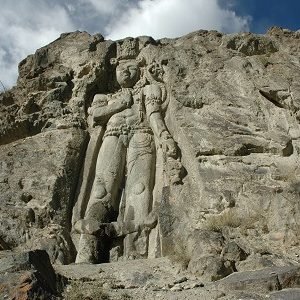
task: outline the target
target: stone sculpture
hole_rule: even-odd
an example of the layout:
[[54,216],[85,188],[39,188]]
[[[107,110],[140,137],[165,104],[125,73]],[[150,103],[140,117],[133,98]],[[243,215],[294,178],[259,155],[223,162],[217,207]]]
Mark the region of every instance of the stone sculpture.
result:
[[181,163],[178,157],[178,150],[175,142],[168,130],[163,119],[163,107],[167,97],[167,90],[163,81],[164,72],[163,65],[154,61],[147,65],[144,57],[136,57],[135,42],[128,42],[118,45],[118,57],[111,62],[116,65],[116,79],[121,89],[114,94],[96,94],[89,112],[95,126],[107,126],[98,155],[93,185],[83,218],[75,224],[75,229],[81,233],[78,248],[76,262],[99,262],[117,259],[121,256],[125,258],[148,258],[149,237],[151,230],[156,226],[157,220],[154,207],[153,193],[155,185],[156,157],[157,148],[161,147],[165,170],[168,174],[168,179],[175,183],[180,180]]
[[[260,269],[270,266],[282,267],[299,263],[300,135],[299,33],[273,27],[266,36],[247,33],[224,35],[217,32],[197,31],[181,38],[154,40],[149,37],[130,38],[120,41],[108,41],[84,32],[67,33],[52,43],[38,50],[20,63],[18,85],[0,96],[0,249],[1,255],[35,249],[46,249],[52,263],[67,264],[77,261],[101,262],[143,257],[152,258],[162,256],[173,258],[202,280],[216,280],[233,272]],[[119,271],[119,278],[113,277],[113,285],[120,280],[126,286],[123,274],[131,269],[130,282],[133,277],[140,281],[141,276],[136,276],[136,270],[143,269],[142,276],[152,264],[163,266],[167,260],[151,260],[100,267]],[[161,137],[157,136],[154,126],[159,118],[165,126],[178,147],[176,156],[168,155]],[[135,76],[121,88],[116,79],[115,64],[118,71],[127,63],[133,64]],[[96,168],[97,158],[110,140],[115,140],[113,151],[122,155],[106,154]],[[64,268],[86,280],[86,270],[95,269],[77,265]],[[135,186],[130,186],[130,182],[138,183],[147,178],[152,178],[141,194],[134,194]],[[159,112],[149,113],[151,94],[157,96]],[[172,185],[180,171],[182,161],[187,174],[179,185]],[[112,131],[112,120],[124,125],[118,133]],[[131,120],[139,121],[138,125],[145,125],[147,132],[138,127],[134,133]],[[117,179],[103,167],[109,164],[115,167]],[[105,188],[102,199],[92,196],[101,193],[101,177]],[[104,272],[94,284],[102,287]],[[102,204],[108,204],[109,211],[96,209]],[[273,275],[274,287],[278,285],[277,275]],[[149,190],[148,200],[141,196]],[[160,277],[154,266],[155,278]],[[152,167],[146,170],[146,163]],[[114,65],[109,64],[112,57]]]

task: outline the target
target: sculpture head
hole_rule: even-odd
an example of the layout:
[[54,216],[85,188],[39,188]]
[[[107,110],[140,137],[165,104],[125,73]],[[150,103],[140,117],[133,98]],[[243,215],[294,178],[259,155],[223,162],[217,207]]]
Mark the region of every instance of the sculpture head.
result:
[[120,61],[117,66],[116,71],[116,75],[117,81],[121,87],[126,88],[130,88],[134,86],[135,84],[139,79],[140,74],[139,63],[135,60],[128,60],[126,61]]

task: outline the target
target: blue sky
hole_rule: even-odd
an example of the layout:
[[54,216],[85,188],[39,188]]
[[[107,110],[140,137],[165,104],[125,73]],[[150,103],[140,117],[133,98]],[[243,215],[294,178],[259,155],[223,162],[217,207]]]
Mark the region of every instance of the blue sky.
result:
[[109,39],[119,39],[128,36],[149,35],[155,38],[170,37],[177,37],[199,29],[216,30],[226,33],[250,31],[257,33],[265,33],[269,27],[275,25],[294,30],[300,29],[299,20],[300,0],[50,0],[0,0],[1,15],[0,22],[0,80],[7,89],[16,83],[17,75],[17,64],[30,53],[54,40],[62,33],[78,30],[84,30],[93,33],[99,32]]
[[[250,31],[258,33],[265,33],[268,28],[275,25],[280,27],[287,28],[292,30],[296,30],[300,29],[300,0],[234,0],[234,9],[237,14],[242,16],[245,15],[249,15],[252,17],[252,21],[250,23]],[[229,2],[225,0],[224,2]]]

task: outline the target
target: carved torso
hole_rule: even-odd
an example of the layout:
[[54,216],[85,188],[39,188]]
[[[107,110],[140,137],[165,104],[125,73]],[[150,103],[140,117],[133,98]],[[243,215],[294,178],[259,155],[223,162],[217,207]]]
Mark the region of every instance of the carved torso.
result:
[[[106,135],[131,135],[137,131],[141,131],[153,134],[149,123],[147,117],[147,113],[149,116],[149,106],[147,105],[149,101],[146,103],[147,99],[143,99],[143,92],[145,87],[137,91],[132,88],[133,99],[133,103],[131,107],[124,110],[120,112],[116,113],[111,117],[107,123]],[[160,96],[158,101],[154,102],[155,108],[157,111],[161,101]],[[110,101],[119,101],[113,99]]]

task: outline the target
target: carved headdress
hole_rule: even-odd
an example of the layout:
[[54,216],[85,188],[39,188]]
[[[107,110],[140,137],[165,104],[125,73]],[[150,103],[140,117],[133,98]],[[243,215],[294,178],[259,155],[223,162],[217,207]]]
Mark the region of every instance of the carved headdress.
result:
[[120,61],[132,60],[136,60],[139,65],[145,64],[144,63],[144,58],[138,57],[139,53],[139,44],[137,39],[133,38],[127,38],[123,40],[121,40],[116,42],[117,48],[117,54],[116,58],[112,58],[111,60],[111,64],[114,65],[118,65]]

